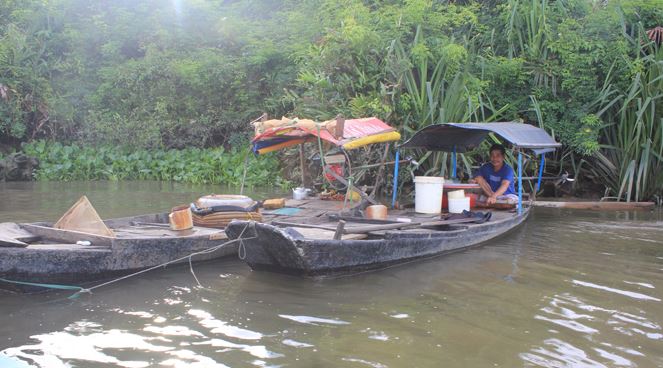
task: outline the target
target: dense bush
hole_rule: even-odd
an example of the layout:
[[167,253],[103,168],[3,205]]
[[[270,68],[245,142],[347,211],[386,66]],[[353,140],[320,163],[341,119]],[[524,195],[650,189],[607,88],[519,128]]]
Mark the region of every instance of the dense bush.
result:
[[[398,127],[407,136],[426,124],[454,121],[521,121],[543,127],[565,145],[548,166],[558,172],[567,170],[579,179],[605,184],[612,195],[633,200],[661,196],[659,127],[661,119],[660,97],[655,91],[661,61],[651,61],[661,48],[646,37],[645,31],[663,24],[663,0],[564,0],[512,0],[466,1],[395,0],[377,2],[364,0],[260,1],[83,0],[7,0],[0,5],[0,144],[12,144],[46,138],[81,146],[123,145],[140,149],[158,150],[244,145],[251,132],[248,122],[265,112],[273,116],[289,114],[324,120],[340,113],[351,117],[375,115]],[[421,161],[427,171],[445,170],[448,156],[436,153]],[[465,154],[462,164],[469,165],[475,157]],[[645,124],[635,136],[624,133]]]

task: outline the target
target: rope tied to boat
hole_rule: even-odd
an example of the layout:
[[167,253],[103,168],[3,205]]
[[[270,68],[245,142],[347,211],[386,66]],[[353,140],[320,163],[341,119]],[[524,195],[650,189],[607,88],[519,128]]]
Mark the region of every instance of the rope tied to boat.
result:
[[247,223],[240,233],[237,239],[238,241],[239,239],[238,254],[238,258],[241,260],[245,260],[246,256],[246,247],[243,241],[244,240],[243,235],[246,230],[249,226],[253,229],[253,234],[255,235],[249,238],[246,238],[247,240],[257,238],[257,232],[255,226],[255,221],[252,220],[247,222]]
[[4,278],[0,278],[0,281],[7,283],[19,285],[31,286],[47,288],[53,289],[64,290],[77,290],[80,292],[86,289],[85,288],[78,286],[47,283],[26,282],[24,281],[11,280]]

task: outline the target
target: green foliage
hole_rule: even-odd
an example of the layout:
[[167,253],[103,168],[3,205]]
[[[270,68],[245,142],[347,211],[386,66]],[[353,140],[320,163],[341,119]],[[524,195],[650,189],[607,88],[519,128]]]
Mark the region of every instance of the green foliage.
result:
[[607,123],[603,130],[603,149],[595,154],[590,171],[596,178],[603,180],[612,196],[636,201],[656,197],[663,198],[663,93],[663,49],[651,47],[648,55],[641,58],[637,72],[628,88],[622,89],[610,84],[611,76],[609,76],[597,104],[600,109],[599,113]]
[[37,39],[33,39],[27,34],[16,27],[11,25],[4,28],[0,41],[0,134],[15,140],[22,140],[34,137],[49,118],[49,110],[48,105],[53,99],[53,93],[48,79],[49,67],[48,53],[43,45],[49,35],[44,35]]
[[[658,146],[631,130],[658,118],[658,95],[653,92],[655,46],[645,41],[645,30],[663,24],[663,2],[635,0],[515,0],[469,1],[393,0],[381,2],[358,0],[267,1],[75,0],[8,0],[0,3],[0,143],[18,147],[20,143],[47,138],[74,146],[126,146],[138,151],[203,148],[242,145],[252,133],[248,123],[265,111],[272,117],[287,115],[325,120],[342,113],[347,117],[376,116],[399,128],[405,137],[425,125],[453,121],[519,121],[543,127],[566,146],[548,163],[558,171],[571,170],[576,177],[607,185],[616,196],[641,199],[661,194],[648,188],[659,186]],[[448,155],[420,153],[426,171],[447,173]],[[460,156],[466,171],[485,155],[480,151]],[[642,105],[650,110],[640,113]]]
[[70,181],[75,180],[154,180],[232,185],[237,186],[241,184],[245,168],[244,161],[249,154],[246,169],[246,185],[272,185],[287,187],[290,183],[282,179],[282,175],[278,172],[279,161],[276,155],[254,156],[246,150],[226,150],[222,148],[207,149],[193,148],[178,150],[133,150],[111,146],[91,147],[83,147],[76,145],[67,145],[41,140],[24,145],[23,150],[26,154],[38,158],[41,164],[35,175],[38,180]]

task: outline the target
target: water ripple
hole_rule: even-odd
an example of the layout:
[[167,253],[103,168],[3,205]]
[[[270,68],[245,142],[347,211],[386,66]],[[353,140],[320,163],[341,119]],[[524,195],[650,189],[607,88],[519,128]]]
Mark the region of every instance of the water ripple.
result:
[[260,340],[263,336],[261,333],[241,328],[227,324],[227,323],[214,318],[211,314],[202,310],[194,309],[190,309],[188,314],[198,318],[201,325],[209,329],[211,333],[217,333],[236,338],[250,340]]
[[213,347],[219,347],[231,349],[236,349],[244,351],[250,354],[255,357],[259,358],[268,359],[281,357],[284,355],[269,351],[266,347],[261,345],[257,346],[252,345],[240,344],[233,343],[225,340],[219,339],[211,339],[207,341],[194,343],[194,345],[209,345]]
[[574,284],[588,287],[606,291],[630,297],[636,299],[655,301],[662,301],[659,298],[653,297],[639,293],[617,289],[605,286],[587,282],[576,280],[571,280]]
[[279,314],[279,317],[291,320],[297,322],[305,324],[316,325],[322,324],[341,325],[347,325],[351,323],[340,320],[321,318],[308,316],[301,316],[287,315]]
[[[102,363],[113,364],[122,367],[132,368],[147,367],[150,363],[143,361],[123,361],[115,357],[106,354],[100,350],[107,349],[134,349],[155,352],[166,352],[173,348],[148,343],[149,339],[139,335],[119,330],[113,329],[103,332],[98,332],[87,335],[73,335],[68,332],[57,332],[32,336],[33,339],[38,340],[39,344],[25,345],[14,348],[5,349],[4,354],[21,358],[31,361],[42,367],[70,367],[65,361],[70,360],[78,360]],[[30,353],[34,351],[40,352],[37,354]]]
[[548,339],[544,341],[545,347],[533,348],[532,352],[520,354],[521,359],[532,364],[544,367],[561,367],[590,368],[608,367],[599,362],[590,358],[585,351],[559,339]]

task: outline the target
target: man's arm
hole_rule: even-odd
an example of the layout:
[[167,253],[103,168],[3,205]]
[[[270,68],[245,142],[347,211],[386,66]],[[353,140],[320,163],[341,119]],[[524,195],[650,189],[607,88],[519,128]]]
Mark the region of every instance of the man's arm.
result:
[[499,188],[487,199],[487,203],[491,204],[496,203],[497,197],[503,195],[507,190],[510,184],[510,180],[502,180],[502,182]]
[[474,179],[476,182],[481,188],[485,195],[490,198],[494,193],[493,192],[488,182],[481,175],[477,175]]
[[486,201],[491,204],[496,203],[497,197],[504,194],[508,189],[514,179],[514,173],[510,166],[507,165],[506,168],[507,170],[503,178],[500,186],[490,198]]

